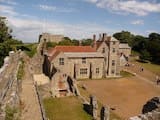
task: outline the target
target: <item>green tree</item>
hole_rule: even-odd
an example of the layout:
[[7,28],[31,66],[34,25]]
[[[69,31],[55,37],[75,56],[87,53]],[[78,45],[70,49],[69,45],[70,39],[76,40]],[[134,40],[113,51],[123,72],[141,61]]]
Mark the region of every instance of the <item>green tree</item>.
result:
[[134,35],[127,31],[123,31],[119,32],[112,35],[122,43],[127,43],[131,46],[132,46],[132,42],[134,38]]
[[83,46],[87,46],[92,44],[93,42],[93,40],[91,39],[83,39],[81,43]]
[[150,61],[151,60],[151,56],[149,52],[145,49],[140,52],[140,56],[139,56],[142,61]]

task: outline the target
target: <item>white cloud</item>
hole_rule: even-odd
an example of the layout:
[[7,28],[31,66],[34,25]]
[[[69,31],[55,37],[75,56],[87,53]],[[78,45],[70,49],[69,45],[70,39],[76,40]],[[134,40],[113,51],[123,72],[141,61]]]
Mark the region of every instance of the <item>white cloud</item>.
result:
[[85,0],[85,1],[93,3],[95,3],[99,0]]
[[0,0],[1,3],[4,3],[12,5],[17,5],[18,3],[13,0]]
[[129,13],[135,14],[140,16],[144,16],[152,12],[160,12],[160,3],[151,2],[147,1],[129,0],[86,0],[86,1],[96,4],[97,7],[102,8],[109,10],[113,12],[116,12],[124,14],[124,12]]
[[61,12],[66,13],[75,12],[76,10],[72,8],[60,8],[56,6],[42,5],[43,4],[37,6],[42,10],[49,11]]
[[6,5],[0,5],[0,14],[3,15],[10,15],[15,16],[13,15],[18,15],[18,13],[14,11],[14,7]]
[[143,25],[144,23],[144,21],[142,20],[134,20],[136,21],[132,21],[131,24],[136,25]]
[[39,5],[40,9],[48,11],[55,11],[57,8],[54,6],[43,5]]
[[156,30],[147,30],[146,32],[147,34],[154,33],[160,33],[160,31]]
[[10,25],[13,30],[13,36],[26,42],[33,42],[38,41],[38,36],[43,32],[48,32],[54,34],[62,34],[66,36],[68,36],[72,38],[80,39],[84,38],[89,37],[91,38],[93,34],[98,33],[106,32],[109,33],[113,32],[115,30],[107,29],[105,27],[98,25],[94,23],[74,24],[76,25],[60,23],[56,22],[50,22],[44,23],[43,21],[32,19],[24,19],[13,17],[8,17],[9,27]]
[[38,41],[38,36],[43,32],[48,32],[54,34],[62,34],[66,36],[68,36],[72,38],[80,39],[88,37],[92,37],[92,34],[104,32],[110,33],[114,31],[115,30],[107,29],[104,27],[94,23],[89,23],[73,24],[69,24],[52,21],[48,21],[44,22],[44,21],[35,17],[24,14],[17,13],[14,8],[13,6],[4,5],[0,5],[0,14],[7,17],[8,21],[8,25],[9,25],[12,30],[13,28],[13,33],[12,33],[16,38],[21,40],[25,42],[34,42]]

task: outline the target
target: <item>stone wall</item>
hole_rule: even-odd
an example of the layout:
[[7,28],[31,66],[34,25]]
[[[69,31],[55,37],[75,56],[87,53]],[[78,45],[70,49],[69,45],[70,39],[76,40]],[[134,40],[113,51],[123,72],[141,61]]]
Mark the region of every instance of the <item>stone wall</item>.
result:
[[[79,79],[83,79],[87,78],[98,79],[103,77],[104,65],[104,58],[86,58],[86,63],[82,63],[82,58],[68,58],[62,53],[61,53],[52,61],[51,65],[52,67],[50,68],[53,68],[53,66],[64,73],[65,73],[74,78]],[[87,74],[80,74],[80,69],[83,69],[81,68],[86,68],[87,70]],[[64,65],[59,65],[59,58],[64,58]],[[99,68],[99,73],[96,73],[96,68]]]
[[39,37],[39,42],[45,42],[43,41],[50,42],[56,42],[57,43],[63,40],[64,36],[62,35],[57,35],[46,33],[42,33]]
[[18,108],[20,103],[20,99],[19,94],[21,89],[20,88],[21,84],[19,80],[17,79],[17,75],[19,67],[19,66],[21,63],[19,62],[20,56],[19,52],[17,52],[13,54],[10,54],[10,59],[7,67],[5,71],[3,71],[3,76],[2,74],[1,78],[0,82],[1,80],[0,93],[0,102],[1,106],[0,117],[1,120],[5,119],[6,110],[5,112],[5,110],[7,105],[11,108]]

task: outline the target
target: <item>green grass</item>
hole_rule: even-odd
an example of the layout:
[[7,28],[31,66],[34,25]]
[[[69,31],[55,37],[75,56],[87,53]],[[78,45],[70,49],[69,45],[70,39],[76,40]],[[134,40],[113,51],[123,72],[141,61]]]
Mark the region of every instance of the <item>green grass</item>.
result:
[[30,57],[32,57],[36,54],[37,50],[37,44],[26,44],[25,47],[29,49],[24,51],[26,52],[26,54]]
[[5,119],[6,120],[19,120],[19,114],[18,116],[19,111],[18,108],[12,107],[11,108],[8,104],[5,109],[5,114],[6,112]]
[[46,114],[49,119],[50,120],[91,120],[91,116],[86,113],[83,109],[83,106],[80,101],[77,97],[66,97],[64,98],[47,98],[43,100],[44,106],[46,113]]
[[[89,98],[91,94],[86,90],[85,90],[79,85],[78,84],[78,88],[79,90],[81,95],[86,98],[86,100],[90,101],[89,100]],[[110,120],[122,120],[122,118],[121,118],[116,114],[112,111],[110,111]],[[100,116],[100,112],[103,105],[102,104],[98,99],[98,116]]]
[[17,79],[19,80],[23,80],[22,79],[25,73],[24,70],[24,62],[25,61],[21,60],[21,63],[20,63],[17,75]]
[[134,76],[134,75],[128,72],[124,71],[120,71],[120,75],[123,77],[130,77]]
[[139,62],[139,64],[145,68],[146,69],[147,69],[152,72],[158,75],[160,75],[160,65],[149,63],[145,63]]

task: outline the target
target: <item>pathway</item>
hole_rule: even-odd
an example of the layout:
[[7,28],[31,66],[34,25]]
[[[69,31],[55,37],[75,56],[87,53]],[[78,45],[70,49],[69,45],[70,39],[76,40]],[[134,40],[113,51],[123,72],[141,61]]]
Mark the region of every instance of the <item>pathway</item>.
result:
[[32,76],[30,68],[31,68],[28,60],[30,58],[25,58],[25,73],[24,78],[22,82],[22,88],[21,99],[24,104],[24,109],[22,111],[22,115],[21,119],[24,120],[42,120],[41,112],[40,111],[40,107],[38,102],[38,98],[36,92],[33,81],[33,76]]

